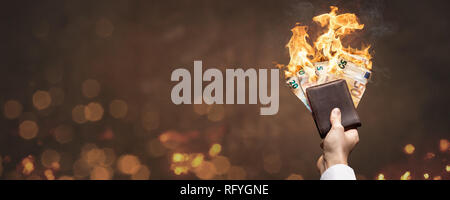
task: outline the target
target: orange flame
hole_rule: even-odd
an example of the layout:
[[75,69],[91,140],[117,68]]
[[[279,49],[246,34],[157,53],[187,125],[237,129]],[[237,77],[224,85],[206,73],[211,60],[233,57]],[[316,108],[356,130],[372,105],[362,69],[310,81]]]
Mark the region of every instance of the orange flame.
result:
[[285,76],[290,78],[302,68],[309,76],[313,81],[316,77],[313,63],[316,62],[329,61],[330,65],[328,72],[339,74],[339,68],[337,68],[339,58],[342,58],[354,63],[359,66],[370,70],[372,66],[371,57],[369,50],[370,46],[366,47],[361,50],[349,47],[345,48],[341,40],[343,38],[356,30],[360,30],[364,28],[364,24],[359,24],[357,16],[351,13],[348,13],[337,15],[336,12],[339,8],[331,6],[331,12],[317,16],[313,18],[313,21],[319,23],[321,27],[327,26],[327,30],[323,34],[318,37],[314,43],[314,48],[309,44],[307,40],[309,36],[307,32],[307,26],[298,26],[298,25],[291,30],[293,34],[287,46],[289,50],[291,61],[286,67]]

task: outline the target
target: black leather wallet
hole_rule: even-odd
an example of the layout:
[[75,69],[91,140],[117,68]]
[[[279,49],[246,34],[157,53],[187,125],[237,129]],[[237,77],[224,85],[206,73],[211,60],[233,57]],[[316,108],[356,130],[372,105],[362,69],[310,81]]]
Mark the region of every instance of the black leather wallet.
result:
[[361,126],[361,122],[355,108],[350,94],[345,80],[340,79],[338,80],[319,85],[310,87],[306,89],[307,96],[311,109],[314,120],[320,135],[322,139],[326,137],[327,134],[331,128],[330,116],[332,109],[338,107],[341,111],[341,120],[343,127],[347,130],[356,128]]

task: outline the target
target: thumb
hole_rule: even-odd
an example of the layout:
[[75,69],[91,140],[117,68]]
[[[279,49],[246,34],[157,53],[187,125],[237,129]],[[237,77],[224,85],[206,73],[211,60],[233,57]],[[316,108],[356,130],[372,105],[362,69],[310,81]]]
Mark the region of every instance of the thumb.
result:
[[359,141],[359,137],[358,132],[356,129],[352,129],[345,132],[345,134],[347,139],[351,142],[356,145]]
[[322,173],[323,175],[323,171],[324,172],[326,168],[325,163],[323,156],[324,155],[321,155],[318,160],[316,164],[317,167],[321,175]]
[[332,127],[337,127],[342,126],[341,121],[341,113],[339,108],[334,108],[332,111],[330,116],[330,120]]

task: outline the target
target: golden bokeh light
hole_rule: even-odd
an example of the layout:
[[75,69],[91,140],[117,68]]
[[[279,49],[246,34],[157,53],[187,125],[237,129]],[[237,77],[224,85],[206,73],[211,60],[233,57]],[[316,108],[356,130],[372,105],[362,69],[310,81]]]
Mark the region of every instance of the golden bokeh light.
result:
[[120,118],[124,118],[127,114],[128,110],[128,106],[126,102],[122,100],[114,100],[110,103],[109,108],[109,112],[113,117],[118,119]]
[[64,144],[69,142],[72,141],[73,135],[73,131],[74,133],[73,127],[68,125],[59,125],[59,126],[55,128],[54,132],[54,136],[56,141],[61,144]]
[[98,149],[98,146],[96,144],[92,143],[86,143],[86,145],[85,143],[81,149],[81,158],[86,159],[83,157],[87,156],[87,153],[92,150],[94,149]]
[[82,124],[86,122],[87,120],[85,116],[85,106],[83,105],[76,105],[72,110],[72,120],[77,123],[80,124]]
[[204,159],[204,155],[202,154],[197,154],[194,158],[193,160],[192,158],[191,165],[194,169],[195,168],[199,166],[203,163]]
[[193,108],[194,112],[198,114],[199,115],[204,115],[208,113],[210,105],[203,103],[201,104],[193,104]]
[[55,180],[55,177],[52,170],[50,169],[48,169],[44,171],[44,174],[47,180]]
[[432,178],[434,179],[432,180],[442,180],[442,176],[436,176]]
[[428,173],[424,173],[423,177],[425,178],[423,179],[427,179],[425,180],[429,179],[430,175]]
[[[227,164],[230,164],[221,159],[217,160],[215,164],[211,161],[206,161],[204,153],[174,153],[171,157],[171,165],[170,169],[177,175],[187,174],[188,172],[193,171],[197,176],[201,176],[203,180],[204,179],[208,179],[212,178],[210,174],[205,171],[209,170],[213,170],[209,172],[214,173],[213,177],[217,172],[216,164],[223,164],[223,168],[221,174],[225,173],[228,169]],[[206,166],[204,166],[204,162],[208,162]],[[213,167],[209,166],[209,164],[215,165]]]
[[150,177],[150,170],[147,166],[143,165],[142,164],[140,168],[136,173],[132,174],[131,179],[134,180],[148,180]]
[[410,171],[406,171],[400,178],[400,180],[411,180],[411,175]]
[[[170,169],[177,175],[187,174],[191,170],[195,172],[195,170],[201,166],[202,166],[205,161],[205,157],[204,154],[200,153],[173,153],[171,157],[171,165]],[[201,174],[204,175],[203,171],[199,173],[203,173]]]
[[104,166],[111,166],[116,160],[116,155],[113,149],[111,148],[103,148],[103,152],[105,156],[104,162],[101,164]]
[[227,179],[232,180],[242,180],[246,179],[246,175],[247,175],[246,171],[241,167],[237,166],[231,166],[229,170],[227,175]]
[[377,180],[386,180],[385,177],[385,175],[381,173],[379,174],[378,175],[376,179]]
[[189,170],[189,168],[185,166],[176,166],[174,169],[174,173],[177,175],[187,174]]
[[10,119],[14,119],[20,116],[23,110],[23,107],[21,103],[15,100],[8,100],[4,105],[4,114],[6,118]]
[[179,146],[184,142],[186,141],[186,138],[182,135],[179,133],[175,131],[169,130],[159,135],[159,140],[164,147],[168,149],[175,149]]
[[223,147],[219,144],[214,144],[210,147],[209,151],[209,155],[212,157],[216,156],[221,152],[222,148]]
[[101,120],[103,116],[104,112],[104,110],[101,104],[96,102],[92,102],[85,106],[84,109],[85,119],[86,119],[93,122]]
[[446,165],[445,170],[447,171],[445,172],[450,172],[450,165]]
[[174,153],[172,157],[172,161],[175,162],[184,162],[185,160],[186,158],[187,160],[187,155],[180,153]]
[[443,152],[448,151],[449,147],[450,149],[450,144],[448,140],[446,139],[441,139],[439,143],[440,151]]
[[110,180],[112,177],[111,170],[110,170],[105,167],[99,166],[95,166],[90,173],[90,179],[93,180]]
[[288,180],[304,180],[303,176],[299,174],[291,174],[285,179]]
[[86,177],[90,175],[90,169],[91,169],[89,165],[88,165],[84,159],[78,159],[73,165],[73,173],[74,177],[80,179]]
[[32,98],[34,107],[38,109],[39,110],[43,110],[49,107],[52,101],[50,93],[46,91],[39,90],[34,93]]
[[39,129],[37,123],[34,121],[28,120],[24,120],[19,126],[19,135],[23,138],[28,140],[31,139],[35,138],[37,136]]
[[82,94],[87,98],[93,98],[98,96],[100,91],[100,84],[97,80],[89,79],[87,80],[85,80],[82,84]]
[[203,161],[201,165],[194,169],[194,171],[197,177],[204,180],[208,180],[213,179],[216,173],[216,169],[213,163],[208,161]]
[[97,166],[104,166],[104,164],[106,160],[106,155],[103,149],[100,149],[96,147],[91,148],[87,147],[90,149],[87,149],[83,150],[82,154],[82,158],[86,161],[87,165],[92,167]]
[[51,166],[51,169],[55,170],[59,170],[61,168],[61,164],[60,166],[59,162],[53,162]]
[[435,153],[430,152],[426,153],[425,158],[427,160],[433,159],[436,155],[434,154]]
[[64,175],[62,176],[61,176],[57,179],[60,180],[75,180],[75,178],[71,176]]
[[41,163],[44,167],[49,168],[55,168],[59,164],[61,158],[60,154],[56,151],[51,149],[46,149],[41,155]]
[[88,168],[92,168],[97,166],[108,167],[112,165],[115,161],[116,157],[114,150],[110,148],[98,148],[96,144],[88,143],[83,146],[81,150],[81,154],[80,159],[83,163],[80,163]]
[[227,157],[222,156],[218,156],[211,160],[211,161],[215,167],[217,176],[218,175],[221,175],[226,174],[229,170],[231,166],[231,164]]
[[135,173],[141,168],[141,164],[139,160],[136,156],[128,154],[127,155],[123,155],[118,159],[117,166],[120,171],[121,172],[125,174],[131,175]]
[[413,154],[415,150],[415,149],[414,145],[410,144],[407,144],[406,146],[405,144],[404,151],[406,154]]
[[34,164],[34,158],[32,156],[28,156],[23,159],[21,163],[23,168],[22,171],[23,174],[26,175],[30,175],[34,170],[35,169]]

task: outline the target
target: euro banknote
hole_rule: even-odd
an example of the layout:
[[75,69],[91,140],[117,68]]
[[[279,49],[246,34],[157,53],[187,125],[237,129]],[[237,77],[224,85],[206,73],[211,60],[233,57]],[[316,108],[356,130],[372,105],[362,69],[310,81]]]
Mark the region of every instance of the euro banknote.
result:
[[300,84],[299,80],[297,76],[291,76],[293,77],[289,77],[286,81],[286,84],[290,87],[292,92],[303,102],[307,109],[311,112],[311,110],[307,99],[306,96],[301,87]]
[[[340,58],[335,62],[336,71],[330,71],[330,61],[318,62],[314,63],[314,73],[307,73],[302,69],[299,70],[296,75],[287,79],[287,83],[293,93],[304,103],[306,107],[310,110],[306,94],[306,89],[309,87],[329,82],[338,79],[342,79],[346,80],[352,99],[354,103],[355,107],[357,107],[363,95],[369,78],[370,78],[371,72],[362,66],[359,66],[353,63],[342,58]],[[312,74],[314,76],[310,78],[308,74]]]

